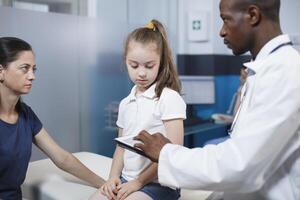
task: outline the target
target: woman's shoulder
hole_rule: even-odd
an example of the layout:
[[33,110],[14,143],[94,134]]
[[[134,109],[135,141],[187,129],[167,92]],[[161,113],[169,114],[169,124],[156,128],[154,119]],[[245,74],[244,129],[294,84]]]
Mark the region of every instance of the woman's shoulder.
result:
[[23,113],[27,116],[33,115],[34,113],[34,112],[30,106],[23,102],[21,102],[21,113]]
[[21,102],[22,111],[21,112],[21,117],[23,116],[26,121],[27,122],[31,125],[32,131],[33,136],[39,133],[43,126],[43,125],[37,116],[31,108],[31,107],[26,104],[27,103]]
[[25,112],[26,114],[30,109],[31,111],[31,107],[26,104],[25,102],[22,102],[20,103],[21,107],[21,111]]

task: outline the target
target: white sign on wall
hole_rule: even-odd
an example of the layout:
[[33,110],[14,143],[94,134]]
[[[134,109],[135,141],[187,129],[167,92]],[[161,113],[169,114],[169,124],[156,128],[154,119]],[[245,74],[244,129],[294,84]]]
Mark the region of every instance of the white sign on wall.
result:
[[188,40],[192,42],[197,42],[208,41],[208,12],[206,11],[192,11],[188,13]]

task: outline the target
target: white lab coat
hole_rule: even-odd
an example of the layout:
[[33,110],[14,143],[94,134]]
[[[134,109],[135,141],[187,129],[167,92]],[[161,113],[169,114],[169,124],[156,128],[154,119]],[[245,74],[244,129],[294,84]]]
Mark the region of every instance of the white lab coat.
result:
[[236,122],[230,139],[218,145],[208,145],[203,148],[189,149],[178,145],[166,144],[160,153],[158,171],[159,182],[164,185],[186,188],[219,191],[224,191],[224,199],[257,199],[300,200],[300,194],[300,109],[300,54],[291,46],[283,46],[270,55],[271,51],[281,44],[290,41],[287,35],[281,35],[268,42],[260,51],[255,61],[245,64],[250,74],[243,90],[241,107],[239,112],[236,116]]

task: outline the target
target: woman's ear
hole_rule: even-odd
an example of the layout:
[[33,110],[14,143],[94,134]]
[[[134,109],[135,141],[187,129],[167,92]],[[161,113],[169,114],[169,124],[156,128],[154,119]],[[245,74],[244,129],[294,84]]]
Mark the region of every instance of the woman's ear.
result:
[[3,72],[4,74],[4,69],[3,65],[0,65],[0,82],[2,83],[4,81]]
[[252,26],[255,26],[259,24],[261,20],[262,17],[260,8],[255,5],[251,5],[248,7],[248,11],[249,21]]

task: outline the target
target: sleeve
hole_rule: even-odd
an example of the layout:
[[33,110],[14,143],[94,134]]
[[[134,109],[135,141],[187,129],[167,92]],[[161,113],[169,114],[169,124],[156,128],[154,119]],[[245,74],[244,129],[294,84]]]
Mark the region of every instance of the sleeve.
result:
[[299,147],[299,139],[297,139],[298,129],[300,125],[300,79],[297,77],[300,72],[295,70],[284,73],[265,73],[256,85],[256,92],[253,100],[250,112],[244,113],[245,126],[239,126],[236,132],[240,133],[218,145],[208,145],[203,148],[199,148],[189,149],[178,145],[170,144],[165,145],[160,153],[158,171],[159,182],[164,185],[194,189],[213,190],[217,190],[227,192],[251,192],[260,189],[265,183],[278,169]]
[[124,120],[124,100],[122,100],[119,105],[118,114],[118,116],[116,124],[119,128],[124,128],[124,123],[125,125]]
[[33,136],[34,136],[40,132],[40,131],[43,127],[42,123],[41,122],[37,116],[32,109],[28,106],[26,106],[28,111],[28,118],[31,125]]
[[159,115],[161,116],[161,120],[167,120],[180,118],[182,119],[186,119],[186,105],[184,101],[180,95],[175,91],[167,88],[165,88],[162,93],[159,104]]

